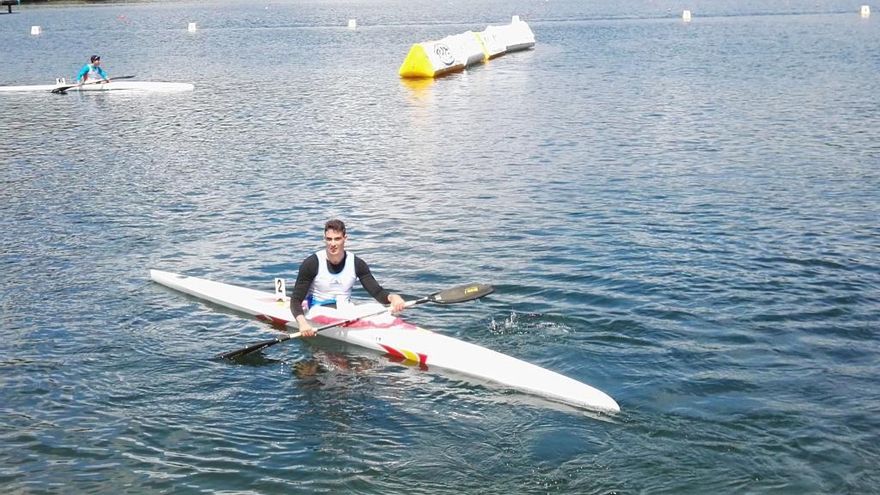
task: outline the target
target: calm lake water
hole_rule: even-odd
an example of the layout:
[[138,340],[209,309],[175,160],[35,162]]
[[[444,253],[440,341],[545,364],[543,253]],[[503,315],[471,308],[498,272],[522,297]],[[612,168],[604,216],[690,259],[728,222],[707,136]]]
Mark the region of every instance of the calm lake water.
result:
[[[482,1],[324,0],[23,6],[0,18],[0,85],[44,84],[74,75],[90,54],[99,53],[109,74],[195,84],[193,93],[121,95],[0,94],[0,491],[10,493],[865,493],[880,487],[880,222],[880,6],[864,20],[855,1]],[[169,291],[148,281],[148,269],[158,268],[271,291],[273,277],[294,278],[301,258],[321,247],[321,224],[332,216],[348,221],[351,249],[369,261],[380,283],[414,297],[470,281],[492,282],[498,291],[482,302],[443,307],[428,305],[406,312],[409,321],[564,373],[608,392],[623,408],[615,417],[600,417],[444,374],[395,364],[382,356],[320,339],[286,342],[243,364],[216,362],[210,357],[273,336],[270,326]],[[535,32],[537,46],[431,83],[407,84],[396,73],[411,44],[506,22],[520,14]],[[681,22],[684,8],[693,10],[693,23]]]

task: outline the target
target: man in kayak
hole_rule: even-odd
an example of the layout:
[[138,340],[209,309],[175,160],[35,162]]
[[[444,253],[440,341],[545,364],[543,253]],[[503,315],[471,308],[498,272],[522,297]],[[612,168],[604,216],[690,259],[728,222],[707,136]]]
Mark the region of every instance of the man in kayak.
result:
[[300,266],[296,282],[291,295],[290,307],[303,337],[316,336],[316,332],[306,319],[305,311],[317,306],[328,306],[333,307],[350,303],[351,291],[355,281],[359,280],[368,293],[381,303],[390,304],[392,312],[398,313],[404,309],[405,302],[401,296],[383,289],[373,276],[366,262],[356,255],[345,250],[345,243],[347,239],[346,228],[341,220],[334,219],[326,222],[324,229],[325,248],[305,258]]
[[100,78],[104,83],[110,82],[104,70],[100,67],[101,59],[97,54],[90,57],[90,62],[83,66],[77,75],[76,80],[78,84],[82,84],[91,78],[97,80]]

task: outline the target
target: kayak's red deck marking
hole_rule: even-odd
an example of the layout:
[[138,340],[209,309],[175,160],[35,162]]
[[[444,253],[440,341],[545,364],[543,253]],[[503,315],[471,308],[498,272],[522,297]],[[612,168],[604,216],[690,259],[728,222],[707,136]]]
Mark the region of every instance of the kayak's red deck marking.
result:
[[[394,328],[408,330],[413,330],[418,328],[416,325],[410,324],[397,317],[390,322],[384,323],[377,323],[366,319],[357,320],[347,324],[341,324],[340,327],[355,329],[389,329]],[[377,342],[388,354],[393,361],[416,363],[423,369],[427,369],[427,355],[404,349],[399,349]],[[337,323],[345,320],[319,315],[313,319],[314,323],[322,325]]]
[[[377,329],[398,328],[410,330],[418,328],[417,326],[406,322],[399,318],[396,318],[392,321],[388,323],[377,323],[370,321],[365,318],[346,324],[342,324],[339,326],[355,329]],[[319,315],[312,319],[312,321],[322,326],[329,324],[337,323],[346,320]]]
[[417,362],[421,367],[426,367],[427,355],[420,353],[416,353],[405,350],[402,351],[381,343],[379,345],[388,352],[389,355],[393,358],[405,361]]
[[289,321],[283,319],[267,315],[256,315],[257,319],[271,324],[277,326],[285,327]]

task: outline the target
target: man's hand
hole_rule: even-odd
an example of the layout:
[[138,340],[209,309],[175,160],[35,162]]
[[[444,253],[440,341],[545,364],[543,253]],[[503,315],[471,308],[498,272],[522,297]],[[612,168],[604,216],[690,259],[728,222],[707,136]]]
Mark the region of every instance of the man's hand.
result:
[[297,316],[298,329],[302,337],[313,337],[318,333],[307,321],[304,316]]
[[388,298],[391,308],[391,313],[397,313],[402,312],[405,308],[405,303],[404,299],[400,296],[396,294],[389,294]]

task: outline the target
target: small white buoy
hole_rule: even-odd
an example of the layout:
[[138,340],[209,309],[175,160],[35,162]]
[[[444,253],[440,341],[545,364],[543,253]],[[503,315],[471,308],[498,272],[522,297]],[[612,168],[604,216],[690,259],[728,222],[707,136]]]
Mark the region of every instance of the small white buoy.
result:
[[690,22],[692,19],[692,15],[690,10],[684,10],[682,14],[682,20],[685,22]]
[[357,25],[356,19],[349,19],[348,22],[348,28],[351,29],[356,29]]
[[513,14],[511,23],[516,23],[520,22],[520,16],[518,15],[514,15]]
[[862,18],[868,18],[870,15],[870,6],[866,5],[862,5],[860,9],[860,14]]
[[31,29],[30,34],[34,36],[36,36],[40,35],[42,31],[40,26],[31,26]]
[[197,28],[197,24],[194,22],[190,22],[189,24],[188,22],[188,26],[187,30],[191,33],[196,32]]

